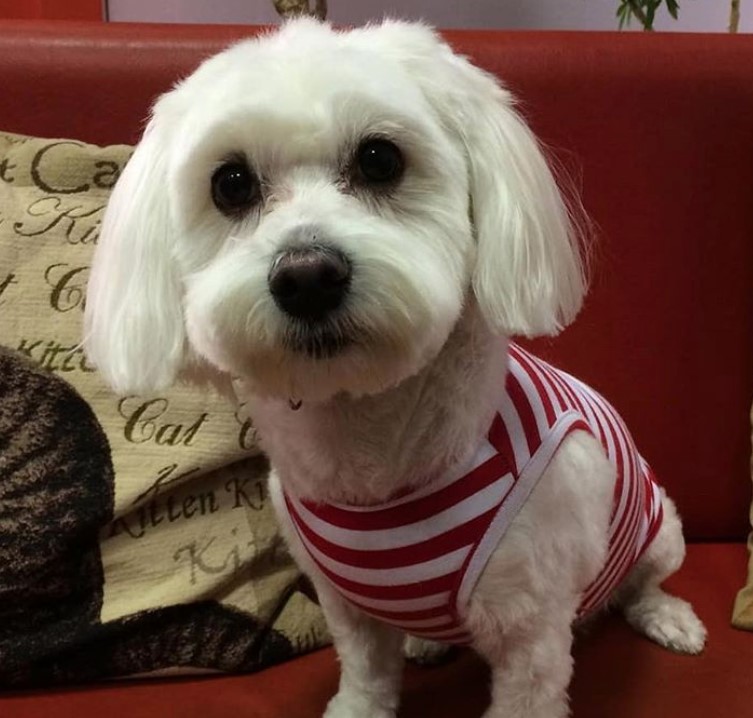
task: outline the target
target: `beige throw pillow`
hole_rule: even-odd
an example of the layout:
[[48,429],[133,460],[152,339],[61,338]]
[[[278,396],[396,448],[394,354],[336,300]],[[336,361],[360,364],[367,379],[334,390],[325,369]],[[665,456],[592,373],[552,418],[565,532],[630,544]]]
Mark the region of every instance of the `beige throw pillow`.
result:
[[[17,684],[69,681],[164,670],[175,667],[228,670],[250,670],[323,644],[329,639],[318,608],[310,598],[279,536],[266,491],[266,465],[257,448],[253,427],[241,410],[222,397],[195,388],[179,387],[155,396],[115,396],[88,363],[79,345],[88,269],[108,195],[132,152],[128,146],[97,147],[73,140],[52,140],[0,134],[0,344],[18,353],[8,365],[22,377],[5,386],[6,393],[15,390],[14,404],[0,393],[0,403],[24,420],[13,423],[15,455],[25,455],[22,427],[34,426],[36,410],[62,386],[89,405],[111,449],[102,461],[101,482],[113,482],[102,507],[86,516],[97,516],[99,540],[93,550],[101,564],[90,571],[84,600],[92,603],[91,619],[66,628],[64,615],[47,627],[55,639],[0,628],[0,680]],[[51,557],[92,528],[82,509],[77,515],[74,501],[68,521],[49,529],[56,513],[44,502],[61,501],[59,494],[46,496],[44,476],[21,482],[22,473],[11,471],[0,426],[0,523],[16,526],[8,561],[16,568],[0,573],[0,627],[19,598],[7,586],[44,581],[44,575],[25,575],[24,542],[33,538]],[[41,509],[30,519],[8,499],[26,490],[37,493],[28,500]],[[60,592],[75,593],[77,576],[71,575],[40,601],[61,601]],[[84,491],[81,475],[69,475],[70,492]],[[134,638],[151,643],[149,650],[127,650]],[[13,625],[43,625],[32,616]],[[25,357],[40,369],[29,384],[30,366]],[[23,471],[34,472],[36,464],[28,460]]]

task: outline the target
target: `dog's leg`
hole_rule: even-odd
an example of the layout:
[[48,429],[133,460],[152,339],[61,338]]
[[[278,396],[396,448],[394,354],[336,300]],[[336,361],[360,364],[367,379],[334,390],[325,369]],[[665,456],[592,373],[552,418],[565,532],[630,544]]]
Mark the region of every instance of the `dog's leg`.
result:
[[404,635],[367,616],[344,601],[326,584],[315,581],[320,603],[329,627],[340,662],[341,673],[338,693],[331,699],[323,718],[395,718],[398,705],[403,666],[402,649]]
[[660,586],[665,579],[679,569],[685,556],[685,547],[680,520],[673,501],[663,494],[664,521],[656,537],[618,592],[617,599],[629,624],[639,632],[661,645],[679,653],[696,654],[702,652],[706,639],[706,630],[689,603],[664,591]]
[[571,653],[572,639],[572,624],[575,614],[575,604],[567,605],[550,605],[547,610],[528,617],[524,623],[499,635],[495,641],[484,640],[484,645],[475,645],[490,663],[492,674],[492,702],[483,718],[566,718],[569,712],[567,693],[573,670],[573,661]]
[[564,440],[536,487],[487,563],[468,604],[467,623],[474,637],[474,646],[490,663],[493,678],[492,703],[485,718],[563,718],[568,715],[567,691],[573,670],[572,647],[572,627],[583,592],[597,576],[607,553],[609,519],[616,474],[596,438],[584,432],[575,432]]
[[314,586],[340,661],[341,676],[338,693],[331,699],[324,714],[324,718],[395,718],[398,703],[404,661],[402,653],[404,634],[372,619],[345,601],[325,578],[303,546],[293,526],[287,511],[278,473],[273,469],[270,473],[268,485],[271,499],[276,510],[281,530],[298,565],[310,578]]

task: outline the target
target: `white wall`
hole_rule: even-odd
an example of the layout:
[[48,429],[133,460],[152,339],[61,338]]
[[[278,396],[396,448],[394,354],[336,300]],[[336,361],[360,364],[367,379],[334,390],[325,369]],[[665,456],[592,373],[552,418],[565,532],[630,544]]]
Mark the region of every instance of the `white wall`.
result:
[[[332,0],[329,0],[329,18],[337,23],[358,24],[386,13],[409,18],[422,18],[439,27],[534,29],[577,29],[600,30],[617,29],[616,14],[617,0],[333,0]],[[273,9],[271,0],[108,0],[110,20],[116,21],[274,24],[279,19]],[[729,0],[680,0],[680,19],[674,22],[662,8],[655,24],[657,30],[696,31],[726,31],[729,17]],[[753,0],[741,0],[741,15],[740,32],[753,32]]]

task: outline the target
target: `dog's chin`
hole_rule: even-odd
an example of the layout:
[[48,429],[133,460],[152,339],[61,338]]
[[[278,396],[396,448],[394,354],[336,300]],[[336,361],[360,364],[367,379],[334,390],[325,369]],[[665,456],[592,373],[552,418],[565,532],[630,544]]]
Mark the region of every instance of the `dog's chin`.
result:
[[314,326],[301,329],[287,333],[283,341],[286,350],[294,354],[316,362],[335,358],[346,352],[349,347],[356,343],[354,337],[335,328],[319,328]]
[[360,317],[348,315],[333,317],[318,323],[295,321],[262,324],[239,331],[236,316],[219,314],[220,322],[214,317],[188,310],[186,326],[190,343],[197,355],[220,371],[239,379],[244,392],[269,399],[320,404],[340,394],[354,398],[377,395],[394,387],[419,372],[438,355],[452,330],[457,317],[449,314],[420,317],[407,322],[401,314],[391,319],[362,321]]
[[240,379],[245,391],[269,399],[308,404],[325,402],[339,395],[354,398],[379,394],[399,384],[420,371],[441,347],[418,347],[412,342],[399,347],[394,344],[323,332],[317,332],[309,335],[299,333],[284,340],[274,347],[249,347],[244,357],[239,357],[224,369]]

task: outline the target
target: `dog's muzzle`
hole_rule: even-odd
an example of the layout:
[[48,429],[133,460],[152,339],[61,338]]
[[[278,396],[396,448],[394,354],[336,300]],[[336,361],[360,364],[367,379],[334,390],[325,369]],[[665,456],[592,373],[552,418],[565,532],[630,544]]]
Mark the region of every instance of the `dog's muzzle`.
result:
[[322,245],[315,245],[303,248],[288,249],[277,257],[268,276],[268,286],[276,304],[283,312],[293,318],[312,323],[320,322],[341,306],[348,292],[352,274],[352,267],[346,256],[337,249]]

